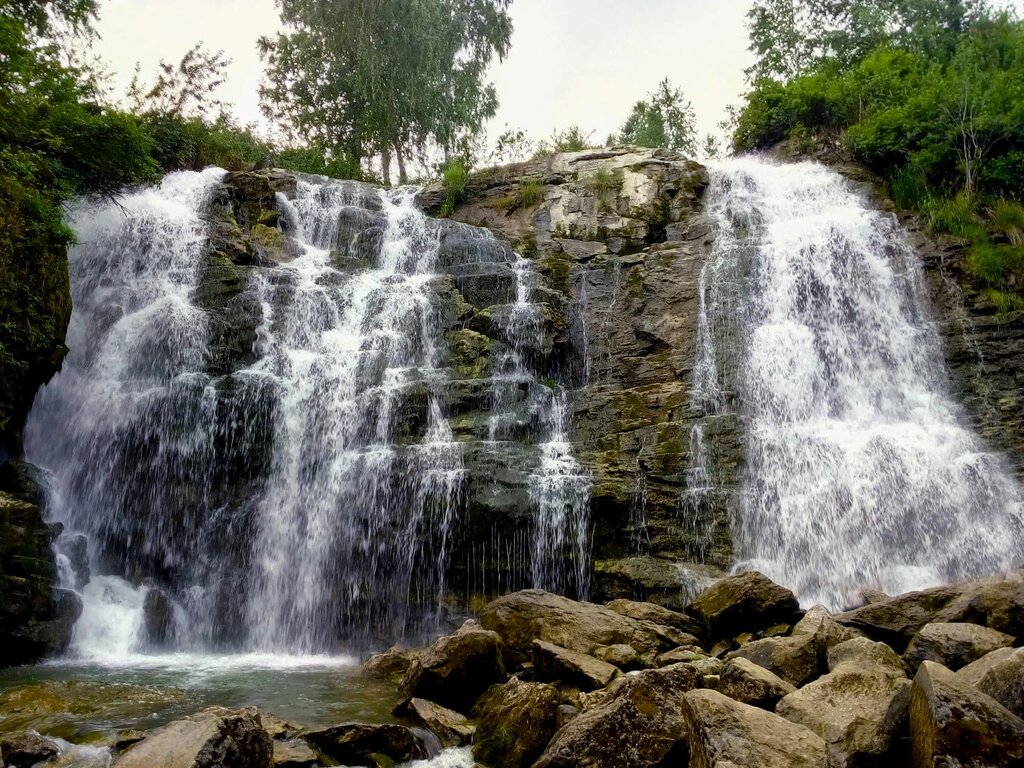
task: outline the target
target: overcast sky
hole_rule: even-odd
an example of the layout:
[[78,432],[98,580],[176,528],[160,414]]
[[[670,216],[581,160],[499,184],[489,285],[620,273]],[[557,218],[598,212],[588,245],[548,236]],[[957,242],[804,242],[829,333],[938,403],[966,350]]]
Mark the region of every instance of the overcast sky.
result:
[[[511,10],[515,28],[510,56],[491,70],[502,103],[489,131],[492,140],[507,126],[524,129],[534,139],[546,138],[552,130],[578,123],[599,143],[622,124],[632,105],[666,76],[683,89],[694,105],[701,134],[712,130],[743,89],[743,70],[750,62],[743,19],[751,0],[514,0]],[[258,36],[276,31],[280,23],[273,0],[103,0],[97,50],[116,75],[119,92],[124,91],[137,61],[145,77],[151,78],[160,59],[175,61],[200,39],[212,50],[223,49],[233,62],[220,96],[243,122],[260,121],[257,90],[263,69],[255,47]]]

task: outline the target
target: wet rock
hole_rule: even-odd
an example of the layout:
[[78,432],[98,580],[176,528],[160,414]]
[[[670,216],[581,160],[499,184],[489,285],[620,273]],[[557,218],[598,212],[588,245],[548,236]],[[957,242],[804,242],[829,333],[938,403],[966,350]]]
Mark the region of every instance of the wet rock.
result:
[[502,655],[503,643],[498,633],[483,629],[474,621],[469,620],[453,635],[442,637],[430,646],[409,670],[400,688],[402,696],[424,698],[459,711],[468,712],[480,694],[492,684],[504,679],[505,673]]
[[56,743],[33,732],[27,732],[22,734],[6,736],[0,739],[0,764],[12,768],[31,768],[37,764],[51,759],[59,754],[60,750]]
[[366,766],[376,768],[379,764],[374,755],[382,755],[395,762],[402,762],[426,758],[428,754],[423,742],[409,727],[395,724],[376,725],[357,723],[346,723],[319,730],[303,732],[302,738],[333,759],[344,765]]
[[726,656],[726,660],[737,658],[745,658],[762,667],[769,670],[788,682],[798,687],[817,677],[821,670],[822,658],[821,647],[814,635],[798,635],[789,637],[773,637],[749,642]]
[[887,645],[861,637],[846,641],[829,649],[827,656],[828,670],[833,671],[841,664],[850,663],[862,666],[875,666],[887,668],[896,676],[906,676],[905,666],[899,656]]
[[621,674],[617,667],[592,656],[568,650],[557,645],[536,639],[533,644],[533,665],[540,680],[547,681],[560,681],[576,687],[585,692],[604,687],[613,679]]
[[689,735],[690,765],[702,768],[736,768],[742,767],[773,768],[831,768],[825,742],[808,728],[761,709],[734,700],[716,691],[694,690],[683,696],[683,708]]
[[60,551],[68,557],[71,566],[75,573],[75,589],[81,591],[91,581],[91,574],[88,551],[88,537],[84,534],[70,534],[64,533],[58,542]]
[[726,663],[721,670],[716,690],[737,701],[764,709],[773,710],[780,699],[796,690],[796,688],[770,671],[744,658],[734,658]]
[[114,750],[120,752],[140,742],[146,738],[146,732],[138,729],[129,729],[118,733],[113,745]]
[[607,602],[606,607],[611,610],[639,621],[647,621],[657,625],[672,627],[694,636],[700,637],[703,629],[701,624],[691,616],[651,603],[622,599],[618,599]]
[[300,726],[289,722],[269,712],[260,712],[263,729],[275,740],[287,740],[291,739],[304,729]]
[[796,621],[800,605],[792,592],[776,584],[759,572],[750,571],[721,579],[703,592],[691,603],[687,610],[703,622],[712,638],[733,637],[745,631],[753,632],[776,624]]
[[828,649],[838,644],[857,637],[860,633],[837,622],[825,606],[817,605],[809,609],[793,628],[792,635],[810,634],[815,636],[823,648]]
[[234,711],[218,707],[211,707],[190,717],[172,722],[148,734],[145,739],[121,754],[114,762],[114,768],[267,768],[273,758],[273,745],[270,736],[263,730],[259,713],[254,707]]
[[[1024,649],[1008,649],[1004,648],[993,652],[956,673],[959,678],[971,683],[980,691],[993,698],[1019,717],[1024,718]],[[980,665],[972,670],[973,665]]]
[[591,653],[594,657],[604,662],[614,665],[625,672],[642,668],[644,664],[639,655],[633,647],[627,644],[617,644],[608,646],[600,646]]
[[369,676],[399,682],[407,675],[415,664],[424,653],[423,649],[407,649],[399,646],[395,646],[385,651],[371,656],[362,666],[362,671]]
[[837,665],[830,673],[785,696],[777,705],[776,712],[787,719],[805,726],[824,739],[836,765],[848,768],[880,763],[892,752],[906,721],[909,698],[910,681],[889,667],[852,660]]
[[926,624],[911,641],[903,656],[904,660],[912,670],[916,670],[922,661],[927,660],[935,661],[954,671],[999,648],[1012,646],[1014,638],[1001,632],[973,624],[937,622]]
[[990,697],[957,678],[955,674],[938,663],[926,660],[921,665],[914,679],[911,691],[909,727],[911,740],[913,768],[932,768],[936,766],[988,766],[999,768],[1021,765],[1024,760],[1024,721]]
[[299,740],[292,740],[288,741],[273,741],[273,768],[314,768],[321,764],[318,755],[306,742]]
[[394,714],[409,719],[425,728],[435,735],[443,746],[448,747],[463,746],[472,740],[476,728],[466,717],[457,712],[424,699],[414,697],[399,704]]
[[479,720],[473,748],[474,759],[492,768],[525,768],[532,765],[550,741],[563,719],[560,715],[561,698],[557,689],[550,685],[542,683],[523,682],[513,677],[505,684],[491,688],[478,702],[475,713]]
[[685,760],[687,740],[682,702],[683,694],[702,684],[701,675],[689,665],[679,664],[656,670],[648,670],[628,675],[614,682],[601,702],[588,707],[560,729],[537,762],[534,768],[652,768],[656,766],[681,764]]
[[912,638],[928,623],[941,622],[973,623],[1018,637],[1024,634],[1024,574],[1016,572],[1011,574],[969,583],[942,586],[887,599],[840,614],[835,617],[841,624],[861,630],[873,639],[884,641],[898,652],[904,651]]
[[575,601],[539,590],[525,590],[508,595],[491,602],[481,612],[480,619],[483,626],[499,633],[509,649],[524,659],[532,656],[533,639],[540,639],[580,653],[590,653],[600,646],[629,644],[639,653],[667,650],[671,645],[652,625],[648,625],[599,605]]
[[147,645],[151,648],[158,649],[168,647],[174,640],[174,607],[172,602],[162,590],[154,587],[147,592],[143,605],[143,627]]

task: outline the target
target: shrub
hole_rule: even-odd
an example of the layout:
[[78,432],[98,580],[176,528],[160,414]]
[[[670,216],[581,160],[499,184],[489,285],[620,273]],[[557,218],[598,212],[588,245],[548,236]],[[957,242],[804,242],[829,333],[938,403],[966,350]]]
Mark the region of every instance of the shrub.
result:
[[613,191],[617,191],[621,188],[623,181],[623,175],[621,171],[617,169],[613,171],[603,168],[599,168],[586,181],[587,186],[599,195],[603,195],[608,192]]
[[1024,248],[1017,246],[999,245],[981,241],[973,246],[968,258],[968,265],[972,274],[992,288],[1004,290],[1018,283],[1018,279],[1024,272]]
[[974,204],[966,195],[962,193],[951,199],[930,198],[926,201],[924,211],[930,228],[934,233],[943,234],[948,234],[959,237],[969,237],[976,234],[978,229]]
[[1021,245],[1024,241],[1024,206],[1017,202],[1001,198],[994,204],[991,213],[991,224],[994,231],[1006,237],[1012,245]]
[[469,176],[469,166],[463,158],[455,158],[442,168],[442,182],[445,193],[445,198],[439,211],[442,216],[450,216],[458,202],[462,199]]
[[904,166],[896,171],[890,178],[890,187],[893,200],[898,209],[906,211],[920,209],[927,199],[927,186],[921,176],[909,166]]
[[535,178],[530,177],[519,181],[518,200],[519,204],[525,207],[531,207],[538,204],[542,201],[544,193],[544,187],[540,180]]

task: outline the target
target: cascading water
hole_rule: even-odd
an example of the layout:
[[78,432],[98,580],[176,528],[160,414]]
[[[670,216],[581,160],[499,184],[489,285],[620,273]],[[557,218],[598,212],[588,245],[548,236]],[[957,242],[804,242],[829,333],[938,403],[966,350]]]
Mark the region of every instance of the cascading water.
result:
[[[210,355],[206,313],[195,302],[204,289],[207,230],[204,214],[224,171],[170,174],[160,187],[129,194],[121,204],[82,201],[71,213],[80,244],[70,252],[75,308],[68,336],[70,354],[61,373],[40,393],[25,432],[28,460],[54,470],[48,514],[90,538],[95,573],[121,575],[140,587],[110,576],[95,576],[83,592],[85,606],[73,649],[86,657],[145,651],[142,612],[151,595],[175,614],[167,642],[178,650],[333,651],[341,638],[402,635],[411,620],[437,618],[450,533],[463,484],[462,456],[443,415],[439,394],[442,383],[429,290],[437,252],[437,228],[414,207],[411,189],[384,193],[353,183],[300,179],[292,199],[278,199],[297,252],[290,262],[253,270],[246,294],[262,311],[252,363],[223,376],[205,373]],[[357,236],[371,241],[355,249],[339,221],[357,201],[356,215],[375,217]],[[353,250],[372,263],[345,272],[336,261]],[[154,592],[150,578],[170,594]]]
[[750,157],[717,164],[712,173],[710,212],[717,224],[716,244],[701,281],[703,296],[694,400],[712,414],[736,409],[744,419],[747,457],[741,508],[732,528],[738,559],[796,590],[802,602],[841,606],[860,588],[871,586],[895,593],[1011,567],[1022,557],[1022,492],[999,458],[965,427],[950,394],[938,337],[930,319],[917,255],[904,242],[894,217],[873,211],[840,175],[817,164],[776,165]]

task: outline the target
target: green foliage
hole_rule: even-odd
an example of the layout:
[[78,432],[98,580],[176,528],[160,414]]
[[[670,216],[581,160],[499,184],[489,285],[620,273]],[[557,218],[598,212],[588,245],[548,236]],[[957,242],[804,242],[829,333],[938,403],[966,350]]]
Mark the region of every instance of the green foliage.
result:
[[697,150],[697,137],[695,123],[695,114],[691,103],[686,100],[682,90],[673,87],[668,79],[663,79],[655,90],[646,99],[637,102],[619,133],[615,142],[651,148],[669,148],[695,156]]
[[1013,245],[1019,246],[1024,244],[1024,206],[1017,202],[1001,198],[995,202],[991,212],[991,225],[995,232],[1004,237]]
[[586,185],[600,196],[612,191],[617,191],[621,188],[623,181],[623,175],[621,171],[617,169],[612,171],[602,167],[597,170],[586,179]]
[[310,145],[326,148],[334,156],[348,156],[358,163],[365,157],[379,157],[386,180],[392,155],[397,158],[404,182],[404,160],[436,144],[450,154],[466,154],[485,121],[497,110],[495,88],[484,79],[493,56],[504,57],[509,48],[512,27],[507,11],[510,0],[447,0],[443,2],[356,0],[277,0],[285,32],[259,40],[260,51],[268,66],[261,90],[264,112]]
[[544,186],[540,180],[532,177],[528,177],[520,181],[517,195],[519,204],[525,207],[531,207],[537,205],[543,200],[544,192]]
[[972,247],[968,261],[968,265],[972,273],[990,287],[1002,291],[1019,287],[1024,276],[1024,248],[1017,246],[979,242]]
[[939,234],[947,234],[959,237],[970,237],[978,232],[978,224],[974,204],[966,195],[961,194],[952,199],[939,199],[933,198],[926,201],[924,208],[925,215],[931,230]]
[[1001,291],[994,289],[989,289],[986,294],[999,313],[1005,313],[1013,311],[1024,311],[1024,298],[1017,294]]
[[890,178],[889,184],[894,202],[899,210],[906,211],[920,209],[927,199],[928,190],[924,181],[916,171],[908,165],[896,170]]
[[499,135],[491,157],[492,161],[498,164],[510,164],[525,161],[535,152],[534,143],[528,139],[524,130],[507,128]]
[[535,156],[539,157],[552,154],[582,151],[593,147],[590,141],[593,131],[585,133],[579,125],[575,124],[561,131],[554,130],[549,140],[539,142]]
[[442,182],[445,194],[445,198],[439,210],[440,216],[450,216],[458,203],[463,197],[469,176],[469,168],[465,160],[457,157],[442,168]]

